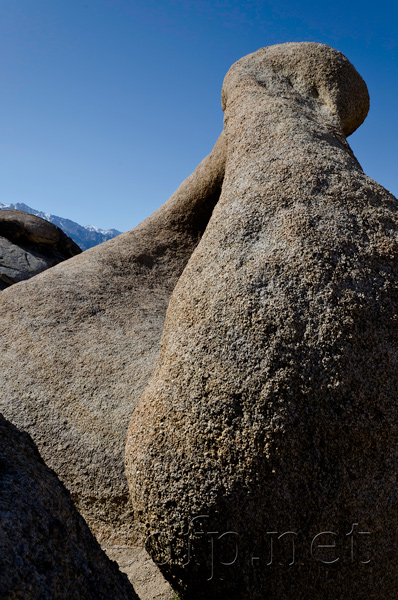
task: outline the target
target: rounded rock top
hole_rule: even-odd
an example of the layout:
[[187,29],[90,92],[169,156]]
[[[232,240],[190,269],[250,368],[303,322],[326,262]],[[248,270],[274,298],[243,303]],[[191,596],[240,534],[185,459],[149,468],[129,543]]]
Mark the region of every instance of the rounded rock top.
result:
[[228,105],[237,94],[246,93],[255,86],[257,90],[262,88],[264,93],[271,95],[299,94],[301,101],[309,103],[327,113],[346,137],[352,134],[364,121],[369,109],[369,96],[366,84],[349,60],[340,52],[324,44],[312,42],[280,44],[262,48],[257,51],[242,58],[232,65],[225,77],[222,90],[222,107],[225,112]]

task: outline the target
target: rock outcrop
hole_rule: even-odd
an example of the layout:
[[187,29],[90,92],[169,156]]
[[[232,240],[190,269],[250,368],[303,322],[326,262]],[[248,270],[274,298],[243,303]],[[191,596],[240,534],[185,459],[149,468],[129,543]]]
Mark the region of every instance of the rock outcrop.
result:
[[181,598],[190,600],[294,598],[298,600],[345,598],[391,600],[396,596],[398,511],[396,474],[398,362],[398,201],[386,190],[364,174],[345,139],[364,121],[369,103],[366,85],[344,55],[317,43],[293,43],[264,48],[236,62],[226,76],[222,90],[227,156],[221,196],[204,234],[176,286],[168,307],[158,366],[133,415],[126,448],[128,480],[135,512],[139,517],[148,550]]
[[109,560],[76,510],[68,493],[55,474],[45,464],[28,434],[20,431],[0,415],[0,597],[4,600],[19,598],[33,600],[110,600],[139,600],[126,576],[119,571],[116,563]]
[[99,540],[108,545],[130,543],[133,535],[132,512],[124,469],[124,451],[127,428],[132,410],[154,370],[169,297],[185,265],[201,237],[219,196],[223,176],[224,144],[222,135],[213,151],[160,209],[134,230],[90,250],[0,294],[0,361],[1,383],[0,409],[6,417],[19,427],[29,432],[46,462],[57,474],[69,490],[76,505]]
[[69,219],[63,217],[59,217],[46,212],[37,210],[23,203],[16,203],[8,204],[0,203],[0,210],[7,209],[14,209],[23,211],[37,216],[56,225],[78,245],[83,251],[100,244],[121,234],[120,231],[113,229],[104,230],[94,226],[83,226]]
[[43,219],[19,210],[0,210],[0,291],[15,283],[25,280],[67,259],[79,254],[81,250],[76,243],[72,240],[59,228]]

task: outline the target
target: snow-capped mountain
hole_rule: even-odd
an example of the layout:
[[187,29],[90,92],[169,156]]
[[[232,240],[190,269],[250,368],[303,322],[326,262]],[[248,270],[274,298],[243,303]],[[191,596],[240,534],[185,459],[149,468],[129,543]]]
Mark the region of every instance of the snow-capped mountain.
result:
[[92,226],[82,226],[77,223],[70,220],[37,210],[30,207],[23,203],[8,204],[0,203],[0,209],[17,209],[35,215],[52,223],[59,227],[70,237],[77,243],[82,250],[86,250],[119,235],[121,232],[115,229],[105,230]]

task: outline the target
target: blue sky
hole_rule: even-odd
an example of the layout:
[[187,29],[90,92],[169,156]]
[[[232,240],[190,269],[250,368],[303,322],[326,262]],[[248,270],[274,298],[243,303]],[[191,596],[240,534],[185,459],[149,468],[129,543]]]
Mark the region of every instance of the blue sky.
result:
[[230,65],[241,57],[263,46],[290,41],[316,41],[328,44],[343,52],[367,81],[371,99],[371,109],[367,120],[349,141],[365,172],[398,196],[397,163],[398,120],[397,115],[398,79],[398,8],[395,2],[340,1],[325,2],[310,0],[293,1],[173,0],[0,0],[0,92],[1,120],[0,143],[0,202],[24,202],[34,208],[104,228],[131,229],[163,203],[211,149],[222,128],[220,95],[223,78]]

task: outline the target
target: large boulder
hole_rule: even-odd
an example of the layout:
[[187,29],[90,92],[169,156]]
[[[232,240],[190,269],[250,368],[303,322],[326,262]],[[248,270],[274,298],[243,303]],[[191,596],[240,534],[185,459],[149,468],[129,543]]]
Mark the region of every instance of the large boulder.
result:
[[126,576],[119,571],[117,564],[109,560],[72,503],[70,496],[53,471],[46,466],[28,434],[20,431],[0,415],[0,597],[4,600],[22,599],[37,600],[139,600]]
[[127,428],[133,408],[155,368],[166,309],[172,290],[203,232],[219,197],[223,176],[224,144],[222,135],[213,151],[160,209],[134,230],[91,249],[29,280],[2,292],[0,296],[0,361],[1,383],[0,409],[9,420],[29,432],[46,462],[57,474],[69,490],[76,505],[99,540],[105,545],[134,543],[133,517],[124,468],[124,452]]
[[0,210],[0,291],[15,283],[25,280],[69,258],[81,253],[80,247],[58,227],[41,218],[19,210]]
[[222,92],[227,153],[223,190],[206,230],[173,292],[168,309],[157,368],[133,415],[129,430],[126,451],[128,480],[135,512],[139,517],[147,548],[182,599],[280,599],[311,600],[344,598],[390,600],[396,597],[398,511],[396,478],[398,363],[398,201],[386,190],[365,175],[345,139],[364,121],[369,103],[366,85],[346,57],[331,48],[317,43],[292,43],[264,48],[235,62],[226,76]]

